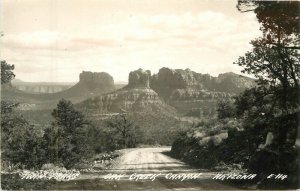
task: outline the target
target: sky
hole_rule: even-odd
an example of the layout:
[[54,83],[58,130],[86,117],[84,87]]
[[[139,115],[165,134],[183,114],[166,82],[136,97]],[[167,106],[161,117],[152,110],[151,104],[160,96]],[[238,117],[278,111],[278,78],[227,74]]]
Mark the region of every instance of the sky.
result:
[[240,73],[242,68],[232,63],[252,48],[249,42],[260,35],[259,25],[253,12],[241,13],[236,9],[237,0],[90,0],[1,0],[0,28],[3,35],[0,39],[0,58],[10,64],[14,64],[16,77],[24,81],[71,82],[79,81],[79,73],[83,71],[106,72],[113,76],[115,81],[128,81],[129,72],[140,68],[149,70],[153,73],[157,73],[160,68],[167,67],[174,69],[184,69],[188,68],[199,73],[208,73],[214,76],[226,72]]

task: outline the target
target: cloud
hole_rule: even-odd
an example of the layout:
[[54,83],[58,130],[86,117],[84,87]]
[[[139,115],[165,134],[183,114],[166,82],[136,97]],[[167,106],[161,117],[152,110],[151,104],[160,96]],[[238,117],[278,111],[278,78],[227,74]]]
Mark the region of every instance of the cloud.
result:
[[[1,56],[16,65],[16,71],[24,80],[39,81],[38,77],[41,73],[53,81],[71,81],[77,80],[78,73],[82,70],[104,71],[113,74],[116,81],[126,81],[130,70],[141,68],[149,69],[153,72],[164,66],[175,68],[190,68],[199,72],[217,74],[227,69],[236,72],[240,70],[231,63],[250,48],[249,41],[259,35],[258,24],[253,16],[242,15],[237,18],[222,12],[205,11],[197,13],[163,14],[145,15],[141,14],[125,20],[120,20],[107,24],[100,23],[91,27],[73,32],[49,30],[15,33],[5,35],[2,40],[3,47]],[[69,73],[60,77],[58,74],[64,74],[65,72]],[[55,80],[50,78],[55,76]]]
[[49,31],[35,31],[37,32],[29,33],[13,34],[5,35],[2,42],[3,46],[7,49],[18,49],[22,51],[25,50],[33,51],[46,50],[50,50],[63,51],[67,50],[76,51],[85,50],[90,48],[94,48],[95,46],[100,47],[110,47],[115,45],[115,41],[112,39],[93,37],[88,36],[90,35],[84,36],[77,36],[77,35],[61,33]]

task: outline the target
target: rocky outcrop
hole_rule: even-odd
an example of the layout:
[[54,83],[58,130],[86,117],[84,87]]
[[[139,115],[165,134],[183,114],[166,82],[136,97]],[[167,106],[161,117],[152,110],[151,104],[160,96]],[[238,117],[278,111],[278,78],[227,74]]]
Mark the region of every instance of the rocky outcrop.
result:
[[148,70],[138,69],[138,70],[130,72],[129,74],[128,85],[131,88],[140,88],[138,87],[146,88],[150,88],[150,82],[151,72]]
[[245,89],[254,87],[256,85],[255,80],[247,77],[243,76],[230,72],[227,73],[219,74],[216,81],[216,89],[217,91],[233,93],[238,94],[245,90]]
[[74,86],[83,86],[88,89],[92,90],[103,89],[114,89],[114,81],[112,76],[107,73],[103,72],[97,72],[83,71],[79,76],[79,83]]
[[181,113],[185,115],[198,117],[210,115],[212,116],[216,114],[217,104],[218,100],[223,99],[231,99],[232,95],[232,94],[224,92],[216,92],[204,90],[197,90],[189,88],[187,89],[177,89],[173,91],[169,97],[169,98],[165,99],[166,103],[174,107]]
[[147,112],[172,111],[171,107],[166,105],[159,97],[157,93],[150,89],[136,89],[126,88],[104,95],[89,99],[83,102],[82,105],[85,109],[103,112],[117,112],[115,113],[124,112]]
[[184,70],[180,69],[173,70],[168,68],[163,68],[159,70],[158,74],[156,74],[152,76],[150,85],[152,89],[159,93],[162,97],[166,98],[170,96],[174,90],[179,89],[184,89],[205,90],[209,90],[213,89],[213,85],[215,84],[216,79],[213,77],[207,74],[201,74],[194,72],[189,69]]
[[112,75],[111,77],[108,73],[102,72],[97,72],[83,71],[79,76],[79,80],[80,82],[89,83],[112,86],[114,85],[114,81]]
[[230,99],[232,96],[241,92],[247,88],[253,87],[255,84],[254,80],[249,78],[232,73],[221,74],[217,77],[210,76],[209,74],[203,74],[194,72],[189,69],[184,70],[180,69],[173,70],[168,68],[163,68],[159,70],[158,74],[154,74],[151,78],[150,87],[170,105],[176,108],[178,111],[187,115],[194,115],[198,116],[203,114],[212,115],[216,109],[218,100],[223,99]]
[[80,98],[78,99],[83,100],[92,96],[100,95],[115,90],[114,81],[112,76],[107,73],[103,72],[97,72],[83,71],[79,76],[79,82],[72,87],[64,91],[53,94],[54,97],[72,98],[73,97]]
[[153,75],[151,79],[150,87],[167,99],[171,95],[174,90],[179,89],[207,90],[210,91],[222,92],[233,93],[239,93],[245,89],[245,88],[249,88],[254,86],[255,84],[254,80],[234,73],[227,73],[221,74],[217,77],[214,77],[208,74],[203,74],[194,72],[189,69],[184,70],[180,69],[173,70],[168,68],[163,68],[159,70],[158,74]]

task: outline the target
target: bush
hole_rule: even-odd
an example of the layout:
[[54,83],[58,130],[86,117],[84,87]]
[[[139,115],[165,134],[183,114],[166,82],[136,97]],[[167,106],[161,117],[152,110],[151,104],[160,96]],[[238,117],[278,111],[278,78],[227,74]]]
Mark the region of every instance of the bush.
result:
[[21,177],[16,173],[14,174],[1,174],[1,186],[2,190],[42,190],[46,190],[50,188],[51,186],[52,185],[56,183],[56,181],[54,180],[35,180],[21,179]]
[[11,108],[11,109],[1,113],[1,138],[2,162],[4,166],[4,169],[11,170],[12,166],[20,168],[38,168],[42,165],[45,158],[45,152],[42,148],[43,141],[40,133],[36,130],[34,126],[29,124],[23,117]]

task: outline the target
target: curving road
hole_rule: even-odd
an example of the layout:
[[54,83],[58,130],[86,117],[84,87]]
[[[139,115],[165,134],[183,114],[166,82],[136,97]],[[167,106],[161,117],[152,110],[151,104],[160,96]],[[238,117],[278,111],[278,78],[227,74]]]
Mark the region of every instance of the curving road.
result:
[[[212,178],[216,173],[206,172],[202,170],[194,168],[180,161],[168,156],[168,152],[170,151],[170,147],[159,147],[157,148],[142,148],[126,149],[122,150],[122,156],[117,159],[110,169],[96,173],[93,173],[82,175],[79,179],[59,184],[54,187],[55,190],[61,189],[68,190],[66,189],[97,190],[147,190],[151,189],[158,190],[163,190],[167,189],[176,190],[198,190],[203,189],[207,190],[210,189],[215,190],[217,189],[222,190],[231,189],[229,190],[238,189],[231,186],[222,184],[222,182],[213,180]],[[184,180],[179,176],[179,179],[177,175],[183,175],[192,176]]]

